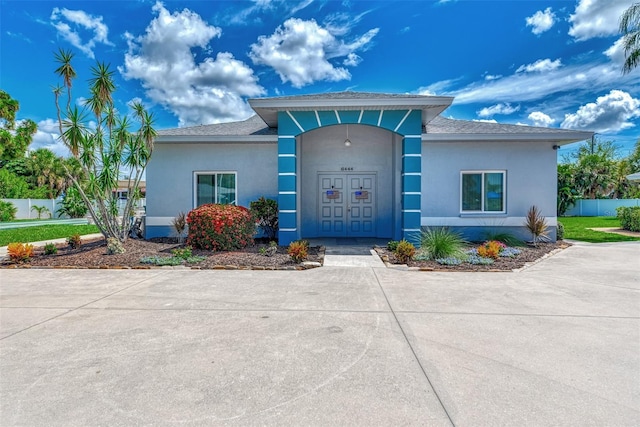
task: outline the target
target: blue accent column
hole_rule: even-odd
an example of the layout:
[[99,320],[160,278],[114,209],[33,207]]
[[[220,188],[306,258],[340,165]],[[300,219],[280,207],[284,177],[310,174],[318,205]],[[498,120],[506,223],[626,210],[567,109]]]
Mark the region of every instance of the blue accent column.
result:
[[296,136],[300,131],[296,124],[286,112],[278,112],[278,191],[279,245],[287,245],[299,238],[297,204],[297,167]]
[[422,162],[421,155],[421,151],[422,145],[419,131],[417,134],[405,136],[403,140],[402,149],[402,213],[401,218],[402,234],[403,238],[419,246],[419,235],[421,227],[421,166]]

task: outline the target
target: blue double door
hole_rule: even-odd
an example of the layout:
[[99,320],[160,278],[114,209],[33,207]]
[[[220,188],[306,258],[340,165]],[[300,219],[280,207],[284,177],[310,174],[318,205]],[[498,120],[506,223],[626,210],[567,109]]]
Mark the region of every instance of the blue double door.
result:
[[319,213],[318,235],[324,237],[376,237],[376,213],[377,209],[376,200],[376,175],[372,173],[319,173],[318,178],[318,199]]

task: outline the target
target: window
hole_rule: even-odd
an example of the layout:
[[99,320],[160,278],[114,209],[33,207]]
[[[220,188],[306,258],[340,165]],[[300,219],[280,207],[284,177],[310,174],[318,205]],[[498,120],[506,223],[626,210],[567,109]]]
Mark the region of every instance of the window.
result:
[[215,173],[211,172],[195,173],[195,207],[210,203],[225,204],[236,204],[236,172],[231,172]]
[[490,212],[505,213],[505,177],[506,173],[503,171],[485,171],[481,172],[461,172],[461,210],[464,213],[477,212]]

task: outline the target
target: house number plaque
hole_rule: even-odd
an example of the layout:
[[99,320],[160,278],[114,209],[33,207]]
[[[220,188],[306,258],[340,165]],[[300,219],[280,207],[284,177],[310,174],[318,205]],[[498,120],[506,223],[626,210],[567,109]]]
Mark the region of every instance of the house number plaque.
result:
[[341,171],[353,171],[354,169],[353,167],[349,167],[343,166],[342,168],[341,166]]

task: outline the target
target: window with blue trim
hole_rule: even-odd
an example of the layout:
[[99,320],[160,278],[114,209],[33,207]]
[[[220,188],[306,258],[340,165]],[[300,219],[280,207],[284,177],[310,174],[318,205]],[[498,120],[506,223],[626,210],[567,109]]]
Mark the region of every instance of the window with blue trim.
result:
[[506,171],[463,171],[461,174],[461,213],[505,213],[505,183]]

